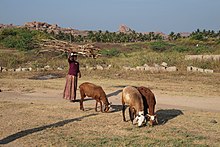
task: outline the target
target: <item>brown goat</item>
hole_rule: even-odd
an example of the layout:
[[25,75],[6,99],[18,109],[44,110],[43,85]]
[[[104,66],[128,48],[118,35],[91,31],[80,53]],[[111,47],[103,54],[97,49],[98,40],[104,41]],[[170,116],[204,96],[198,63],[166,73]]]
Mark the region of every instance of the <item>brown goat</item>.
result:
[[146,121],[144,115],[144,107],[143,103],[142,96],[138,90],[134,87],[130,86],[128,86],[124,88],[122,92],[122,108],[123,120],[126,121],[125,116],[125,108],[126,110],[125,104],[129,105],[129,111],[130,119],[134,125],[137,121],[138,122],[138,126],[142,126],[142,124]]
[[110,107],[110,103],[109,103],[106,95],[104,91],[101,86],[98,86],[94,84],[88,82],[84,82],[86,83],[83,83],[79,86],[80,90],[81,97],[80,104],[80,109],[84,111],[83,102],[83,101],[86,96],[91,97],[96,100],[95,112],[96,110],[97,112],[97,107],[99,101],[100,104],[101,113],[102,111],[103,113],[102,105],[102,101],[105,106],[104,111],[107,112],[108,112]]
[[[142,87],[137,87],[138,90],[141,94],[143,99],[144,107],[144,115],[147,116],[148,120],[150,120],[150,125],[154,125],[155,123],[158,124],[157,117],[155,113],[155,109],[156,101],[155,97],[153,93],[149,88],[141,86]],[[148,114],[148,110],[149,108],[149,112]]]

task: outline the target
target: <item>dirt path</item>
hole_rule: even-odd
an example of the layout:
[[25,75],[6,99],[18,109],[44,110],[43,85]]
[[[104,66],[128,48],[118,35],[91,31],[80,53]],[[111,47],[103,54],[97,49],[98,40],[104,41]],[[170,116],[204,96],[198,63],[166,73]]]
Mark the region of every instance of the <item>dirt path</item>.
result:
[[[211,111],[216,112],[220,112],[220,97],[208,97],[179,96],[175,96],[167,94],[161,94],[159,90],[154,92],[155,93],[157,101],[157,109],[175,109],[192,110]],[[62,91],[54,90],[42,89],[40,90],[36,90],[38,91],[32,93],[24,92],[7,91],[3,92],[0,93],[0,100],[3,101],[10,101],[25,102],[32,103],[30,102],[45,103],[57,103],[61,104],[66,102],[62,97]],[[113,91],[108,90],[110,89],[105,88],[108,97],[110,102],[115,105],[121,105],[121,88]],[[88,101],[85,101],[85,104],[90,104],[94,103],[93,99]],[[79,99],[79,94],[77,91],[77,95]]]

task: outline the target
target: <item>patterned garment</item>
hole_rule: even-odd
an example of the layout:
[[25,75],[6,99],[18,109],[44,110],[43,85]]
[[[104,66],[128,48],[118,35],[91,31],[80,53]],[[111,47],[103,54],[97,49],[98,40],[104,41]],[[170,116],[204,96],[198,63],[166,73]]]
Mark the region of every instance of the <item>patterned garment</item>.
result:
[[77,84],[77,77],[72,75],[67,75],[66,78],[66,83],[65,88],[63,94],[63,98],[69,100],[76,100],[76,96]]

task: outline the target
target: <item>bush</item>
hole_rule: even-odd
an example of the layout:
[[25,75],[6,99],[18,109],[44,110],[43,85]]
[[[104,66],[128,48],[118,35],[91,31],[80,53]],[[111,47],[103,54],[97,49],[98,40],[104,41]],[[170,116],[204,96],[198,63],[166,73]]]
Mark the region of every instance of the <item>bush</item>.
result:
[[167,50],[171,47],[173,46],[173,45],[163,41],[158,41],[160,42],[156,42],[150,43],[150,48],[155,51],[160,51],[161,52]]
[[36,44],[36,41],[34,37],[36,34],[29,30],[21,28],[5,28],[7,29],[3,29],[0,33],[0,43],[4,45],[5,47],[10,48],[15,48],[22,51],[27,51],[33,49],[35,44]]
[[182,52],[180,53],[185,52],[189,52],[190,50],[190,48],[188,47],[180,46],[176,46],[171,49],[178,52]]
[[120,53],[120,51],[115,48],[111,48],[113,49],[104,49],[99,52],[102,56],[113,57],[114,56],[118,56]]

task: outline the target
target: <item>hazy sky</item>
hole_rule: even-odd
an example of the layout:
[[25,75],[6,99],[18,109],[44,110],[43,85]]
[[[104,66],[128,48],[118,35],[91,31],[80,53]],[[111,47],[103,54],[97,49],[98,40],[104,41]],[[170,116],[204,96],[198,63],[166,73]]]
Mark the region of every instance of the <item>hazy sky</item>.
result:
[[118,31],[119,25],[124,24],[138,32],[160,31],[168,34],[172,31],[177,32],[191,32],[196,30],[197,28],[202,29],[220,31],[220,0],[0,0],[0,23],[7,24],[12,23],[16,25],[22,25],[26,22],[35,21],[47,22],[53,24],[57,24],[62,27],[69,27],[81,30],[101,30]]

